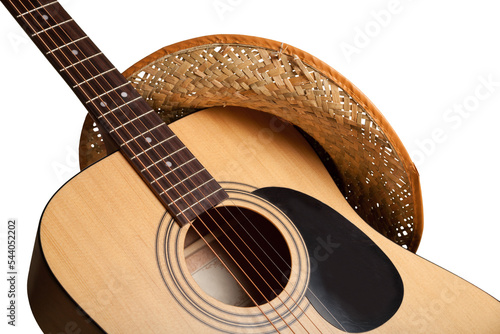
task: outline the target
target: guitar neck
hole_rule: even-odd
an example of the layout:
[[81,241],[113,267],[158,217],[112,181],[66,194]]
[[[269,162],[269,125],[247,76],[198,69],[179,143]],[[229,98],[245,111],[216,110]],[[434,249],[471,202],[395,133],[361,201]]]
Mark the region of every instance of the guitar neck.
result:
[[216,205],[225,199],[227,195],[209,173],[125,78],[96,46],[57,1],[47,0],[1,0],[14,17],[37,46],[70,87],[102,129],[107,132],[120,148],[121,151],[176,220],[183,226],[207,209]]

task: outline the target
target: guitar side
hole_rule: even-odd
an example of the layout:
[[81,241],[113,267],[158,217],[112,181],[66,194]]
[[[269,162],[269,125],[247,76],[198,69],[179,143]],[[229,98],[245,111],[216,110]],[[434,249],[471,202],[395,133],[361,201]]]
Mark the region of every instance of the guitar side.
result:
[[[86,169],[64,186],[53,198],[44,212],[39,231],[39,245],[35,245],[35,251],[30,272],[30,300],[35,316],[44,332],[75,332],[80,329],[84,332],[202,332],[219,332],[216,320],[201,320],[191,316],[197,312],[180,306],[179,297],[169,291],[159,269],[156,246],[158,242],[158,226],[167,221],[164,208],[136,173],[118,152]],[[302,137],[291,127],[283,126],[267,114],[229,108],[219,108],[199,112],[175,123],[171,127],[213,175],[216,179],[247,184],[260,188],[272,186],[294,189],[313,197],[335,209],[361,230],[389,257],[401,276],[404,287],[403,301],[396,314],[373,332],[390,333],[410,332],[415,333],[458,333],[463,332],[494,333],[500,330],[500,303],[485,293],[459,278],[390,242],[367,225],[346,202],[315,154]],[[342,332],[325,321],[305,300],[303,305],[308,318],[315,322],[323,332]],[[255,308],[234,308],[234,323],[241,317],[257,316]],[[199,296],[205,294],[188,274],[185,278]],[[217,300],[205,297],[220,310],[227,310],[231,308]],[[238,332],[251,333],[257,330],[242,326]],[[302,272],[297,272],[289,279],[299,282]],[[291,257],[299,259],[305,255],[298,249]],[[172,246],[171,252],[183,252],[182,246]],[[294,322],[293,328],[296,333],[305,331]],[[186,232],[174,225],[179,235],[185,236]],[[177,273],[181,275],[185,264],[181,263]],[[262,327],[264,332],[272,332],[272,327]],[[43,288],[49,281],[54,290]],[[56,293],[53,301],[45,299]]]

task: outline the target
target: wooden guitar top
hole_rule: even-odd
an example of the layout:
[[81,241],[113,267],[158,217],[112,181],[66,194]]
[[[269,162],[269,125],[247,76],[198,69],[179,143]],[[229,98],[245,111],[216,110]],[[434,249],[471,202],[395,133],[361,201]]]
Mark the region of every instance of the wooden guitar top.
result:
[[[40,226],[40,242],[48,266],[64,289],[95,323],[107,332],[115,333],[132,332],[150,333],[233,332],[249,333],[274,332],[276,328],[266,323],[264,315],[274,316],[272,307],[237,307],[226,304],[208,295],[193,278],[184,259],[184,243],[189,227],[181,227],[169,220],[164,208],[120,153],[115,153],[86,169],[60,189],[47,206]],[[401,304],[395,315],[372,332],[389,333],[494,333],[500,330],[500,302],[458,277],[405,250],[386,239],[366,224],[346,202],[313,150],[294,128],[266,114],[247,109],[230,107],[208,109],[187,117],[171,125],[174,131],[222,185],[246,184],[255,189],[267,187],[281,187],[295,190],[313,197],[337,211],[370,238],[391,260],[403,281],[404,294]],[[298,270],[292,270],[287,287],[280,293],[281,297],[291,296],[296,311],[277,326],[279,331],[301,333],[312,332],[335,333],[344,331],[329,324],[303,296],[311,274],[305,266]],[[300,244],[301,235],[295,235],[293,224],[270,214],[266,203],[250,200],[247,193],[234,190],[231,196],[234,203],[264,215],[280,230],[289,246],[292,266],[307,262],[307,252]],[[164,246],[164,257],[158,256],[158,245]],[[282,306],[275,298],[270,306]],[[32,300],[32,304],[47,302]]]

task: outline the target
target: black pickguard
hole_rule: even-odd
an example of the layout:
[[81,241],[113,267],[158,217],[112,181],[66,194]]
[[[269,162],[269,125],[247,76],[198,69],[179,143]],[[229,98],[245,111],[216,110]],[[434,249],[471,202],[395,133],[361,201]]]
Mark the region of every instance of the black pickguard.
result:
[[341,330],[356,333],[372,330],[388,321],[397,311],[402,301],[404,292],[403,283],[397,270],[390,260],[376,244],[354,225],[333,209],[314,198],[300,192],[285,188],[269,187],[258,189],[253,193],[269,201],[285,213],[294,223],[300,232],[306,244],[311,264],[311,270],[309,286],[306,296],[315,309],[330,323]]

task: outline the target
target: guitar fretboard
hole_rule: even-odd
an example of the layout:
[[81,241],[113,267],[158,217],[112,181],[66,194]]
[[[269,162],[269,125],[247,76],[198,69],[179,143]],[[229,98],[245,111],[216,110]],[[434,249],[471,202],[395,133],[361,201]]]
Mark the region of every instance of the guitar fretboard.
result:
[[222,202],[228,196],[225,192],[209,173],[131,85],[96,46],[57,1],[47,0],[1,0],[34,42],[75,93],[99,125],[119,146],[121,151],[175,219],[183,225],[187,223],[205,210]]

